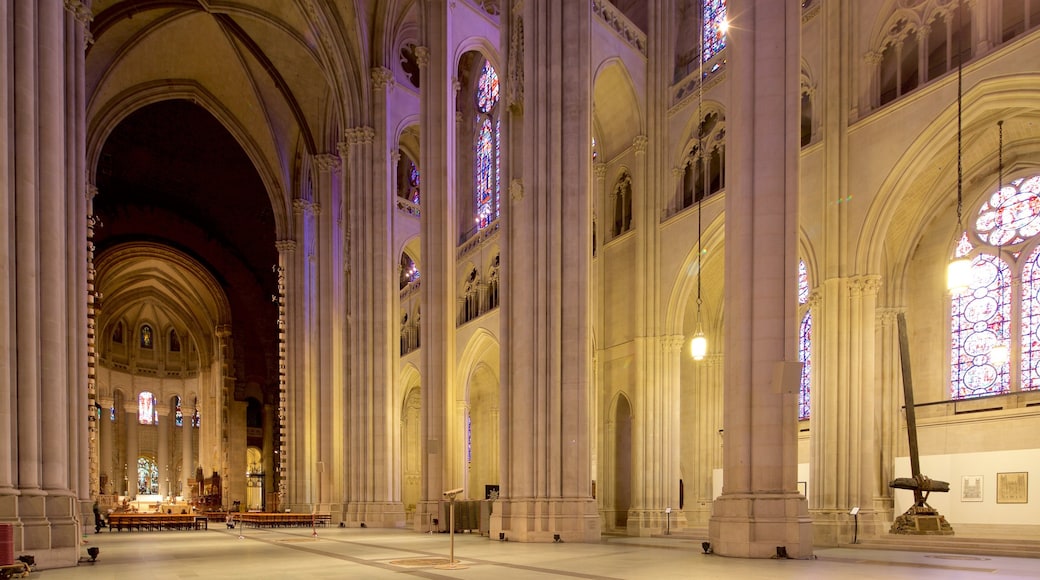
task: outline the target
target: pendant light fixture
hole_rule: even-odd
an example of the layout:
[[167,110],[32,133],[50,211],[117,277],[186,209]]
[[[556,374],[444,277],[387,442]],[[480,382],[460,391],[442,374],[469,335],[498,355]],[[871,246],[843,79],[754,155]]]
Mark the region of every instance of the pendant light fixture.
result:
[[[707,350],[707,341],[703,331],[701,317],[702,296],[701,289],[702,263],[703,252],[702,245],[702,201],[707,189],[703,186],[697,201],[697,299],[696,330],[690,344],[692,358],[696,361],[704,360]],[[703,71],[704,57],[704,37],[703,29],[700,35],[700,53],[698,57],[699,65],[698,69],[699,77],[698,81],[697,132],[698,143],[696,163],[702,164],[704,159],[703,142],[703,108],[702,110],[704,75]],[[701,174],[702,186],[707,172],[705,167]],[[694,195],[697,196],[697,190],[694,186]],[[695,167],[693,174],[698,175]],[[704,16],[702,11],[702,21]]]
[[[1005,321],[1002,317],[1003,299],[1002,301],[1003,291],[998,287],[997,306],[997,316],[1000,321],[996,341],[989,354],[990,363],[995,366],[1001,366],[1009,360],[1009,349],[1007,343],[1002,340],[1003,328]],[[1003,119],[997,122],[998,128],[998,193],[1003,190],[1003,157],[1002,153],[1003,145]],[[1001,232],[998,247],[997,266],[999,274],[1002,258],[1003,235]],[[997,227],[1001,226],[1000,210],[998,209]]]
[[[958,60],[957,83],[957,175],[956,179],[957,195],[957,233],[964,232],[962,217],[963,209],[963,195],[962,191],[963,183],[962,156],[962,83],[963,55],[961,51],[961,38],[962,2],[958,2],[957,13],[957,56]],[[947,289],[954,295],[960,294],[967,290],[971,282],[971,261],[965,256],[956,257],[949,263],[947,271]]]

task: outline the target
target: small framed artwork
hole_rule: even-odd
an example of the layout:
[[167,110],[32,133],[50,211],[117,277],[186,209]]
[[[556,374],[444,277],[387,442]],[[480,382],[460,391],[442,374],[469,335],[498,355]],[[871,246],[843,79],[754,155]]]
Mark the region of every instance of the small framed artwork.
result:
[[967,475],[962,477],[961,496],[961,502],[979,502],[983,501],[983,476],[979,475]]
[[997,480],[996,503],[1028,503],[1028,472],[1008,472],[1006,473],[997,473]]
[[807,497],[807,482],[803,481],[797,481],[797,487],[798,491],[802,496]]

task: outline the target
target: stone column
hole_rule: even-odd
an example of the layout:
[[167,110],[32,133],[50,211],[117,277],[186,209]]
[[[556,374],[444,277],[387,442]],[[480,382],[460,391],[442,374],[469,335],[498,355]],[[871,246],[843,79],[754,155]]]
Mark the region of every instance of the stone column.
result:
[[[15,485],[18,468],[18,409],[3,404],[0,408],[0,424],[9,425],[9,429],[0,430],[0,517],[11,518],[17,513],[17,493]],[[0,190],[0,215],[5,217],[0,223],[0,304],[8,305],[15,304],[17,272],[15,266],[16,245],[12,237],[8,216],[12,216],[18,204],[18,199],[15,188],[8,186]],[[17,323],[16,317],[5,315],[0,318],[0,367],[10,371],[0,373],[0,400],[11,401],[18,390],[19,383],[13,370],[19,366],[16,354],[17,338],[15,334]],[[17,82],[8,63],[15,48],[15,34],[4,34],[0,40],[0,119],[11,120],[13,104],[9,100],[12,85]],[[0,183],[10,184],[16,169],[9,164],[16,147],[15,137],[6,123],[0,130]],[[8,2],[0,2],[0,21],[7,32],[14,17],[12,4]]]
[[132,499],[137,497],[138,484],[137,474],[139,449],[138,444],[138,428],[139,424],[138,413],[138,407],[135,390],[133,394],[133,401],[124,404],[124,413],[126,429],[124,478],[125,476],[123,493]]
[[880,491],[873,503],[874,508],[878,513],[877,518],[886,522],[892,522],[896,515],[894,511],[894,494],[888,483],[895,479],[895,457],[900,447],[900,443],[904,436],[901,431],[903,399],[900,352],[899,347],[897,316],[903,309],[895,308],[877,308],[875,313],[877,333],[876,342],[876,356],[878,403],[878,476]]
[[452,26],[448,0],[430,0],[425,3],[424,46],[417,47],[416,54],[422,77],[421,89],[420,134],[421,144],[420,163],[423,173],[420,225],[424,268],[419,302],[428,307],[422,312],[421,335],[422,389],[422,489],[415,522],[420,529],[434,518],[439,518],[438,503],[444,491],[463,486],[464,482],[452,479],[451,467],[446,460],[448,399],[454,388],[455,340],[455,314],[450,307],[455,297],[455,253],[458,222],[455,209],[455,137],[453,129],[455,114],[454,92],[449,82],[454,76],[451,46]]
[[593,427],[589,422],[593,403],[591,335],[591,132],[592,76],[590,51],[592,18],[591,3],[527,0],[520,9],[505,2],[502,20],[523,31],[523,42],[511,42],[507,56],[506,95],[520,89],[511,84],[523,79],[522,96],[514,102],[503,122],[504,175],[518,182],[503,210],[502,259],[502,386],[502,494],[492,513],[491,536],[502,533],[512,541],[552,541],[556,534],[564,541],[598,541],[601,524],[592,490],[591,454]]
[[[297,479],[292,468],[297,445],[302,433],[296,419],[298,410],[297,403],[300,397],[300,387],[297,380],[298,370],[295,363],[300,345],[296,341],[299,326],[294,317],[298,309],[298,297],[295,279],[297,270],[295,265],[297,245],[296,240],[278,240],[275,245],[279,255],[277,301],[279,316],[278,322],[279,344],[279,386],[277,419],[279,434],[276,465],[277,475],[277,508],[281,509],[295,501],[296,493],[294,483]],[[296,298],[290,299],[290,294]]]
[[104,476],[108,483],[98,491],[106,495],[114,492],[119,488],[115,479],[117,472],[113,464],[113,447],[114,443],[113,432],[113,423],[111,419],[111,408],[114,403],[111,398],[97,400],[101,406],[101,415],[99,419],[99,438],[98,445],[99,461],[99,477]]
[[320,204],[307,199],[297,198],[293,203],[297,231],[301,238],[291,267],[287,268],[289,313],[289,326],[291,335],[289,356],[290,378],[291,445],[289,451],[291,484],[288,507],[298,511],[308,511],[315,502],[317,486],[319,408],[319,377],[317,363],[318,337],[315,330],[321,317],[319,310],[317,254],[318,216],[321,210]]
[[171,407],[167,404],[157,404],[156,409],[158,414],[159,420],[156,426],[158,434],[157,462],[159,482],[159,494],[165,497],[171,494],[170,487],[171,472],[169,468],[170,459],[169,444],[170,429],[174,426],[174,418],[171,412]]
[[[319,511],[327,511],[333,497],[332,478],[332,460],[334,456],[342,456],[342,436],[334,431],[334,416],[342,423],[343,395],[347,383],[341,373],[334,373],[334,369],[343,370],[339,362],[345,358],[339,327],[343,313],[341,239],[337,233],[342,225],[341,210],[343,202],[339,176],[341,164],[338,154],[324,153],[313,156],[313,182],[312,195],[316,202],[310,206],[313,222],[316,226],[312,264],[315,286],[312,292],[317,301],[311,304],[308,363],[312,366],[313,400],[316,423],[312,424],[315,445],[313,462],[303,468],[314,474],[313,504],[320,504]],[[338,503],[343,500],[342,490],[336,499]]]
[[194,459],[193,442],[195,431],[192,415],[186,412],[181,429],[181,454],[180,493],[183,497],[191,496],[188,480],[195,477],[196,463]]
[[391,225],[395,201],[392,175],[396,168],[389,163],[389,136],[392,130],[387,112],[389,94],[393,89],[392,73],[388,68],[378,67],[371,70],[373,127],[358,127],[348,130],[344,162],[349,203],[348,224],[350,251],[345,257],[348,272],[351,325],[350,330],[349,439],[355,443],[351,464],[352,476],[348,490],[347,523],[398,527],[404,524],[405,516],[401,501],[400,460],[392,453],[401,433],[394,427],[401,411],[393,399],[394,375],[392,361],[397,360],[394,338],[397,325],[393,313],[397,298],[392,237]]
[[797,231],[799,52],[800,4],[762,0],[735,0],[730,3],[730,68],[733,102],[732,142],[726,203],[725,285],[727,292],[725,329],[724,492],[715,502],[708,530],[714,552],[727,556],[758,558],[775,557],[780,546],[793,558],[812,557],[812,526],[805,499],[797,491],[797,410],[799,366],[797,362]]

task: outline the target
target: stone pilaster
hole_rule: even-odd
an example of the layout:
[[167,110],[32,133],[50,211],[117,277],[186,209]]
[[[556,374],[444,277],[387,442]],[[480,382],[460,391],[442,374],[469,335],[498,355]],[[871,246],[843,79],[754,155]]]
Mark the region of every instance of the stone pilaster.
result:
[[800,4],[759,0],[732,1],[728,7],[732,14],[740,14],[742,24],[729,28],[730,69],[733,99],[732,154],[728,155],[730,180],[726,194],[725,268],[726,306],[723,494],[715,501],[709,527],[710,540],[715,553],[736,557],[767,558],[776,556],[779,545],[793,558],[812,557],[812,529],[805,498],[797,491],[797,291],[798,107]]

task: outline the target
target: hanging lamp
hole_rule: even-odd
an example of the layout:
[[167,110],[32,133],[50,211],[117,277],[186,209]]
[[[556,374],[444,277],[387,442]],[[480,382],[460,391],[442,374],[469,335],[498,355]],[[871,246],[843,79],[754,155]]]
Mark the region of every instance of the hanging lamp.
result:
[[[1002,328],[999,328],[996,342],[989,352],[989,359],[990,363],[995,366],[1000,366],[1006,363],[1009,359],[1009,349],[1007,343],[1001,340]],[[998,130],[998,192],[1001,192],[1003,188],[1003,157],[1002,153],[1003,145],[1003,120],[998,120]],[[998,288],[998,299],[997,316],[1002,316],[1002,293]],[[998,246],[998,273],[1002,254],[1003,237],[1001,233],[1000,243]],[[1000,224],[1000,220],[998,216],[998,227]],[[1003,327],[1003,323],[999,326]]]
[[[707,352],[707,340],[703,331],[701,316],[702,297],[701,288],[702,264],[703,251],[702,246],[702,202],[708,188],[703,187],[697,200],[697,299],[696,330],[690,344],[692,358],[696,361],[704,360]],[[696,162],[701,164],[704,157],[703,144],[703,111],[702,107],[704,75],[703,71],[704,57],[704,37],[703,32],[700,36],[700,53],[698,57],[699,64],[698,95],[698,103],[697,110],[698,120],[697,131],[698,145],[697,152],[698,158]],[[706,168],[702,173],[702,186],[707,173]],[[694,195],[697,196],[697,191],[694,187]],[[693,175],[697,175],[696,168]]]
[[[957,202],[956,210],[957,214],[957,232],[964,232],[962,216],[963,206],[962,131],[962,81],[963,55],[961,51],[961,35],[962,3],[958,2],[958,11],[957,50],[958,58],[957,85]],[[967,290],[971,282],[971,261],[965,255],[953,259],[949,264],[947,270],[947,289],[954,295],[961,294]]]

